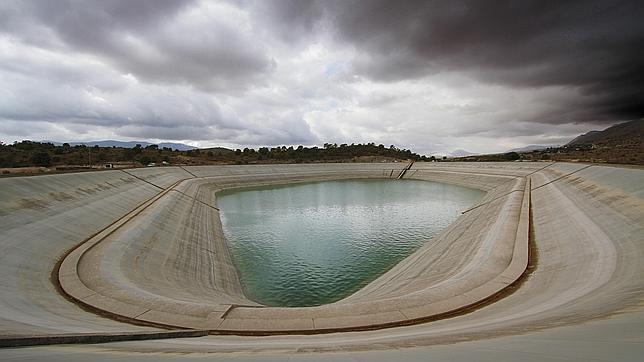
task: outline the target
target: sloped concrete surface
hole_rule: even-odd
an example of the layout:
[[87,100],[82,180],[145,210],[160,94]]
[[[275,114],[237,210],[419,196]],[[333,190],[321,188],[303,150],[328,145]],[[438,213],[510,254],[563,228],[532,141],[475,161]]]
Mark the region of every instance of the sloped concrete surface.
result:
[[[270,174],[245,174],[245,178],[212,176],[180,182],[164,191],[158,198],[132,214],[108,233],[101,233],[68,256],[60,271],[61,287],[75,299],[87,305],[116,315],[175,327],[205,329],[220,333],[304,333],[367,329],[416,322],[454,312],[481,302],[499,293],[519,278],[527,266],[530,180],[526,178],[479,175],[480,181],[498,185],[481,201],[484,205],[464,215],[458,223],[402,265],[346,300],[330,305],[305,308],[267,308],[245,298],[219,223],[218,209],[212,203],[213,192],[226,188],[269,183],[336,178],[382,177],[380,173],[369,170],[358,170],[321,174],[317,171],[281,173],[272,166]],[[424,173],[415,177],[431,181],[433,173]],[[461,178],[461,173],[447,172],[440,175]],[[211,193],[200,191],[210,185],[218,185]]]
[[279,351],[259,353],[241,352],[214,352],[209,343],[213,337],[197,338],[193,339],[114,343],[107,345],[87,345],[25,348],[0,351],[6,361],[118,361],[182,361],[186,360],[205,361],[296,361],[379,362],[402,361],[410,362],[433,361],[441,362],[470,361],[496,362],[501,361],[530,361],[541,362],[586,361],[640,362],[642,353],[641,338],[644,315],[629,314],[572,326],[556,327],[546,330],[527,334],[459,342],[454,344],[419,346],[408,344],[403,348],[386,348],[378,344],[368,351],[337,351],[325,353],[303,350],[293,353]]
[[39,334],[69,332],[126,331],[140,330],[141,327],[126,325],[85,312],[74,304],[69,302],[58,293],[50,279],[51,272],[66,250],[79,244],[90,235],[104,228],[115,220],[158,192],[156,188],[120,171],[100,172],[4,179],[0,179],[0,266],[2,273],[0,284],[0,323],[3,335]]
[[[527,181],[531,182],[532,238],[536,248],[536,267],[518,288],[499,300],[464,315],[417,325],[371,331],[309,336],[284,335],[265,337],[215,336],[180,341],[116,343],[111,348],[121,351],[222,353],[240,350],[265,354],[274,351],[339,351],[381,349],[442,344],[493,337],[482,345],[504,346],[510,338],[528,341],[529,336],[548,334],[555,326],[568,325],[590,335],[598,322],[586,323],[620,313],[641,320],[644,270],[644,170],[578,164],[514,163],[436,164],[417,164],[407,173],[407,177],[436,180],[479,188],[488,192],[479,206],[467,212],[437,238],[437,243],[425,246],[362,290],[342,301],[325,307],[321,314],[353,309],[357,314],[378,315],[380,305],[395,305],[399,308],[424,308],[419,302],[444,293],[444,297],[466,295],[477,288],[477,280],[487,280],[512,261],[511,252],[503,235],[517,234]],[[75,329],[106,331],[120,325],[123,331],[141,328],[108,320],[79,309],[56,293],[54,287],[46,288],[47,266],[31,262],[38,255],[43,261],[48,256],[40,254],[38,240],[21,249],[22,235],[38,235],[41,240],[51,240],[49,258],[53,259],[163,191],[133,176],[116,196],[106,191],[93,199],[87,195],[94,208],[107,210],[100,217],[96,211],[86,217],[104,222],[85,229],[70,227],[77,234],[72,242],[50,237],[45,230],[58,222],[66,210],[82,207],[61,195],[55,196],[51,192],[78,193],[79,183],[116,184],[107,180],[67,180],[62,175],[2,180],[2,241],[3,255],[17,253],[31,274],[22,274],[20,264],[1,264],[5,275],[13,275],[11,284],[3,280],[0,312],[2,327],[14,334]],[[310,178],[369,177],[388,177],[388,170],[404,165],[331,165],[327,171],[323,165],[262,166],[185,168],[200,179],[181,182],[180,174],[160,186],[164,189],[176,184],[177,191],[168,191],[177,210],[176,215],[166,207],[150,207],[150,216],[137,215],[124,229],[112,235],[140,235],[137,230],[157,219],[182,220],[182,214],[188,212],[215,218],[215,190],[243,184],[300,181]],[[127,275],[130,265],[116,262],[128,258],[127,247],[96,253],[98,259],[108,267],[95,274],[120,286],[127,280],[128,290],[152,292],[163,297],[152,275],[141,274],[139,279]],[[237,319],[244,328],[257,328],[269,313],[280,318],[291,313],[300,313],[297,308],[281,311],[259,308],[235,307],[225,313],[222,323]],[[209,279],[189,273],[162,278],[177,285],[195,280],[195,295],[212,291]],[[40,279],[41,290],[18,288],[17,283]],[[609,335],[601,335],[608,343],[624,338],[614,327]],[[149,261],[141,264],[142,269],[155,265],[155,251],[150,251]],[[635,332],[632,342],[641,347],[642,333]],[[376,313],[369,313],[362,303],[374,303]],[[222,289],[211,301],[234,293]],[[183,299],[189,299],[191,287],[184,285]],[[82,221],[86,213],[78,211],[72,215]],[[53,187],[36,179],[50,177]],[[346,314],[340,318],[329,323],[346,323]],[[396,297],[411,300],[413,305],[405,305]],[[107,206],[114,202],[123,203],[113,209]],[[514,334],[526,334],[526,337],[502,337]],[[20,225],[21,216],[32,224]],[[568,358],[583,359],[581,352]],[[37,224],[36,219],[45,219],[47,224]],[[44,304],[37,303],[41,293]],[[198,303],[209,299],[198,297]],[[632,328],[624,331],[633,335]]]

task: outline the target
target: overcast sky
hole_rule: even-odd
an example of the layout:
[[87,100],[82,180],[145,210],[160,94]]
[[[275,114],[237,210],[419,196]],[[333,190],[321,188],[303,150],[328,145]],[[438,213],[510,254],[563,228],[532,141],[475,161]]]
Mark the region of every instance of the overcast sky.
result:
[[326,142],[392,144],[426,154],[464,149],[473,152],[498,152],[531,144],[562,144],[581,133],[644,116],[644,1],[353,1],[285,1],[64,0],[18,1],[4,0],[0,2],[0,140],[7,143],[22,139],[67,141],[111,139],[184,142],[197,146],[320,145]]

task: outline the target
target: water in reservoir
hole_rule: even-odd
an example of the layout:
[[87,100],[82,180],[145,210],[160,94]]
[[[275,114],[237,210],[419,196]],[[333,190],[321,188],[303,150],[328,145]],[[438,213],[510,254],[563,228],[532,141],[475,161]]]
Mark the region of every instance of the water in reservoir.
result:
[[258,302],[271,306],[312,306],[334,302],[353,293],[392,267],[456,219],[462,211],[471,206],[484,195],[481,191],[447,184],[415,180],[341,180],[225,191],[217,194],[223,228],[248,297]]

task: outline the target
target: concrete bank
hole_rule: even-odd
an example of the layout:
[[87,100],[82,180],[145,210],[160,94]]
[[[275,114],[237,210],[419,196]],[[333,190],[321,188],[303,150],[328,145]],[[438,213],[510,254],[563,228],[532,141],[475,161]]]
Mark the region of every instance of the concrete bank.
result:
[[[487,202],[463,216],[479,214],[481,219],[521,192],[514,190],[518,177],[530,176],[532,184],[533,233],[539,256],[539,265],[519,290],[489,306],[458,317],[401,328],[320,336],[276,336],[259,339],[248,337],[209,337],[192,342],[173,341],[162,345],[145,343],[123,345],[122,350],[171,351],[182,353],[189,351],[265,351],[277,349],[283,351],[308,349],[320,351],[342,349],[398,348],[405,346],[417,346],[522,333],[564,324],[574,324],[610,315],[615,312],[634,313],[643,293],[644,205],[642,201],[644,174],[643,170],[575,164],[486,163],[466,164],[416,164],[407,175],[416,178],[428,174],[454,183],[477,182],[480,188],[488,191]],[[433,272],[430,263],[422,267],[422,259],[441,254],[427,250],[414,261],[411,257],[364,289],[342,302],[349,304],[369,298],[377,302],[385,300],[399,292],[412,291],[426,277],[431,286],[446,281],[445,286],[458,281],[461,270],[474,270],[474,256],[481,250],[465,249],[465,257],[442,261],[446,270]],[[87,329],[101,329],[110,322],[125,328],[138,328],[91,316],[103,322],[99,325],[78,308],[78,321],[63,315],[57,318],[61,323],[55,326],[46,319],[66,310],[62,308],[46,313],[32,302],[34,328],[45,326],[64,328],[82,325]],[[219,173],[230,180],[248,174],[288,173],[294,171],[286,166],[270,166],[276,169],[229,168],[218,171],[214,168],[188,169],[197,176],[211,176]],[[216,184],[200,187],[183,183],[177,186],[190,195],[209,198],[208,204],[213,205]],[[456,234],[464,229],[481,227],[477,222],[452,224],[444,233]],[[48,274],[39,263],[22,258],[36,274]],[[25,292],[5,283],[2,288],[18,295]],[[325,172],[317,165],[306,165],[306,172]],[[13,279],[18,281],[25,276],[8,267],[5,274],[19,275]],[[406,264],[411,263],[407,277],[397,277]],[[17,309],[10,303],[2,303],[0,310]],[[10,318],[2,321],[3,326],[13,326]],[[34,196],[39,186],[30,190],[29,196]],[[227,314],[233,317],[239,308],[235,308]],[[63,305],[74,306],[58,296]],[[383,168],[372,173],[388,174]],[[41,188],[46,196],[52,190]],[[44,298],[53,297],[43,290]],[[2,238],[10,228],[3,228]],[[149,192],[150,197],[157,194],[156,190]],[[84,213],[75,213],[82,220]],[[480,243],[485,237],[474,238]],[[485,206],[492,208],[480,213]],[[401,290],[395,286],[402,282]],[[13,316],[6,312],[2,316]]]
[[68,174],[0,179],[0,267],[3,276],[0,280],[0,323],[3,335],[26,335],[60,333],[77,333],[139,331],[149,329],[115,322],[84,311],[60,295],[50,280],[51,273],[60,257],[67,251],[159,192],[158,188],[121,171],[106,171]]
[[[158,342],[133,342],[112,344],[108,347],[79,347],[72,349],[42,348],[31,351],[14,351],[6,356],[21,358],[52,353],[67,359],[78,359],[93,357],[178,360],[186,357],[221,360],[260,360],[264,357],[271,359],[344,361],[349,360],[511,360],[638,361],[644,350],[641,340],[644,315],[644,253],[644,170],[604,166],[587,167],[582,164],[554,164],[532,175],[533,238],[537,248],[538,264],[518,290],[492,304],[463,315],[422,324],[379,330],[306,336],[285,335],[264,337],[216,336]],[[489,164],[487,171],[496,172],[505,167],[516,167],[517,163]],[[435,171],[448,171],[451,165],[427,165]]]
[[[3,336],[28,335],[46,335],[54,333],[132,332],[146,330],[151,328],[115,322],[82,309],[62,296],[50,279],[53,270],[59,259],[70,250],[134,210],[143,203],[158,195],[166,188],[178,181],[195,177],[188,170],[178,167],[164,167],[117,171],[89,172],[0,179],[0,267],[3,277],[0,281],[0,324]],[[202,168],[196,166],[193,172],[210,172],[226,177],[246,177],[245,175],[266,175],[274,178],[277,174],[297,171],[325,173],[325,165],[285,165],[276,167],[246,166]],[[399,164],[335,165],[328,169],[337,171],[357,169],[383,174]],[[183,200],[193,200],[186,196],[182,196]]]
[[[141,321],[175,327],[208,329],[215,333],[258,334],[287,333],[314,333],[381,328],[421,322],[457,313],[492,298],[520,277],[527,265],[530,179],[500,174],[478,174],[476,186],[490,191],[483,201],[486,205],[462,217],[454,226],[381,278],[346,300],[325,306],[304,308],[267,308],[245,298],[222,233],[218,212],[213,202],[215,192],[232,187],[345,178],[381,178],[383,173],[369,170],[335,171],[300,170],[294,173],[281,173],[272,166],[270,173],[204,177],[183,181],[165,190],[157,197],[85,243],[66,258],[61,267],[60,280],[63,289],[79,302],[109,313]],[[437,179],[470,185],[461,172],[443,172],[438,175],[423,173],[413,178],[428,180]],[[470,225],[459,232],[452,232],[465,224]],[[190,172],[196,175],[204,169]]]

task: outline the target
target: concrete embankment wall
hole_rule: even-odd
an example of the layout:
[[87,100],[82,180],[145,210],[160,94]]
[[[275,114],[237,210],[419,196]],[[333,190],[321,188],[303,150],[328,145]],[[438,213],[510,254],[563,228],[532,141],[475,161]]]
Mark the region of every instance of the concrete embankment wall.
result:
[[60,332],[123,331],[141,328],[133,326],[128,326],[85,312],[59,294],[50,280],[51,273],[57,261],[65,251],[79,244],[90,235],[102,229],[147,199],[159,192],[157,188],[121,171],[98,172],[0,179],[0,269],[3,275],[0,279],[0,324],[3,334],[26,334]]
[[371,172],[388,178],[392,170],[394,170],[392,178],[396,176],[396,171],[400,172],[401,169],[406,166],[406,163],[369,163],[365,164],[347,163],[321,163],[319,164],[286,164],[264,165],[214,166],[188,166],[184,168],[199,177],[214,176],[220,177],[231,176],[236,176],[240,177],[249,176],[269,175],[274,176],[282,174],[291,174],[295,173],[303,175],[310,174],[328,175],[333,173],[362,172]]
[[[562,300],[574,301],[575,312],[558,319],[577,321],[609,313],[625,306],[641,304],[644,292],[644,169],[557,163],[533,176],[534,219],[538,242],[542,240],[549,241],[551,247],[543,257],[549,259],[542,272],[558,282],[551,289],[559,291],[548,301],[546,295],[538,296],[553,304]],[[568,277],[556,279],[559,274]],[[562,245],[557,248],[557,239]]]
[[[495,189],[490,191],[472,210],[463,215],[405,260],[353,295],[339,303],[353,303],[357,301],[369,301],[393,298],[399,298],[414,294],[415,306],[426,304],[427,299],[436,300],[464,293],[501,273],[512,261],[516,231],[526,180],[520,179],[505,180],[500,178]],[[435,181],[432,175],[415,174],[414,178]],[[460,178],[453,179],[441,177],[440,182],[462,183]]]
[[[512,292],[484,307],[463,315],[408,327],[356,333],[341,333],[315,337],[277,336],[264,338],[222,337],[213,336],[197,343],[173,344],[173,351],[194,351],[201,343],[201,351],[241,350],[248,351],[316,351],[392,350],[373,353],[366,358],[390,358],[394,356],[425,356],[431,350],[415,348],[405,351],[406,347],[454,343],[453,348],[436,346],[439,358],[467,353],[466,359],[485,358],[485,351],[503,351],[501,359],[520,359],[528,355],[555,358],[587,360],[600,355],[609,360],[636,360],[642,354],[638,344],[644,312],[642,305],[644,298],[644,196],[644,169],[578,164],[545,164],[543,170],[529,175],[532,181],[532,237],[535,247],[536,263],[519,285],[511,288]],[[492,164],[489,170],[522,166],[522,163]],[[452,164],[418,165],[435,170],[447,170]],[[459,164],[460,168],[479,167],[479,164]],[[461,345],[458,341],[485,340]],[[487,357],[496,358],[498,353],[490,352]]]
[[[474,186],[488,191],[482,205],[461,218],[457,225],[431,243],[434,247],[419,251],[390,273],[347,300],[331,305],[309,308],[259,308],[240,294],[238,278],[232,266],[213,202],[216,191],[233,187],[346,178],[380,178],[399,174],[390,170],[401,165],[366,164],[358,165],[276,165],[235,167],[187,167],[189,173],[203,177],[175,185],[169,192],[146,209],[132,216],[131,220],[86,250],[77,250],[79,283],[96,294],[79,300],[102,310],[140,320],[184,327],[251,333],[371,328],[380,325],[401,323],[464,307],[497,292],[518,278],[522,271],[513,270],[514,277],[504,274],[513,259],[522,210],[529,209],[524,193],[527,182],[505,170],[477,175],[457,170],[433,170],[416,174],[414,178]],[[73,294],[77,291],[62,279],[63,288]],[[435,263],[439,268],[431,268],[429,263]],[[523,232],[527,238],[527,225]]]
[[[188,170],[180,167],[163,167],[36,176],[0,179],[0,270],[4,276],[0,280],[0,324],[3,335],[25,335],[59,333],[132,331],[144,330],[148,328],[113,321],[82,309],[62,296],[50,279],[57,262],[67,251],[134,210],[138,206],[178,181],[194,177]],[[161,202],[172,205],[174,200],[178,200],[177,208],[153,208],[163,222],[149,225],[158,227],[161,236],[172,222],[185,222],[184,208],[198,208],[190,197],[174,192]],[[191,268],[207,274],[208,267],[202,272],[203,264],[196,263],[171,277],[188,289],[197,288],[186,281],[186,270]],[[221,167],[221,173],[227,175],[255,173],[267,173],[251,166]],[[210,205],[214,204],[213,193],[200,187],[193,190]],[[198,223],[192,229],[210,232],[221,228],[205,223]],[[209,215],[205,218],[213,223],[219,223],[218,216]],[[397,164],[378,165],[378,170],[400,166]],[[220,167],[207,167],[208,173],[217,174]],[[221,273],[223,263],[216,263],[214,273]],[[179,189],[189,193],[190,183],[185,183]],[[213,210],[204,207],[200,214],[212,214]],[[356,165],[345,165],[344,170],[355,169]],[[297,170],[297,166],[282,166],[281,168]],[[171,231],[169,235],[176,236],[176,231]],[[118,273],[119,268],[110,270]],[[200,167],[192,167],[196,172]],[[193,240],[193,245],[201,245]],[[148,271],[142,275],[155,273]],[[324,167],[316,166],[317,171]]]
[[137,178],[141,180],[162,188],[166,188],[179,181],[195,177],[192,175],[182,167],[159,167],[157,168],[145,168],[129,169],[121,171],[137,177]]
[[[380,171],[355,170],[329,174],[302,171],[291,167],[288,173],[263,173],[217,176],[187,180],[172,188],[161,198],[144,210],[132,216],[131,220],[87,250],[77,250],[81,254],[76,266],[80,283],[95,294],[88,298],[79,298],[84,302],[97,308],[143,321],[195,328],[213,328],[221,322],[220,318],[234,305],[254,306],[258,304],[245,298],[221,228],[218,211],[213,202],[215,192],[224,188],[244,186],[347,178],[382,177]],[[67,288],[67,280],[61,280],[63,288]],[[71,287],[70,293],[83,294]]]
[[191,176],[179,167],[121,170],[0,179],[0,266],[3,276],[0,280],[0,324],[3,334],[25,334],[59,332],[78,332],[140,330],[144,328],[115,322],[84,311],[62,297],[49,279],[56,263],[65,251],[77,245],[91,235],[101,230],[146,200],[160,192],[159,188],[154,186],[164,187]]
[[[614,309],[616,302],[610,302],[611,292],[623,300],[643,289],[641,280],[632,276],[643,274],[642,262],[633,262],[629,255],[642,255],[642,224],[642,170],[571,164],[527,163],[416,163],[405,177],[471,186],[488,192],[483,200],[421,249],[357,293],[338,303],[314,308],[263,308],[235,306],[253,304],[242,296],[221,234],[215,194],[220,189],[262,184],[359,177],[388,177],[405,164],[277,165],[247,166],[200,166],[181,168],[157,168],[23,178],[0,179],[0,222],[3,272],[10,277],[1,282],[0,321],[8,334],[92,331],[136,330],[142,328],[108,320],[81,310],[58,294],[48,279],[56,258],[66,250],[128,214],[136,214],[100,239],[76,271],[80,281],[91,286],[90,292],[116,299],[105,308],[118,307],[129,317],[175,325],[237,332],[336,329],[409,321],[476,301],[483,289],[512,266],[520,228],[525,226],[526,189],[532,189],[536,241],[547,246],[543,253],[549,257],[551,278],[541,283],[550,300],[534,305],[541,295],[533,295],[520,302],[537,311],[549,305],[560,309],[602,286],[587,306],[597,308],[597,300]],[[576,248],[557,247],[556,239],[587,245],[576,253],[587,253],[583,263],[568,262]],[[588,262],[597,264],[596,279],[576,284],[588,270]],[[509,284],[510,280],[492,283],[498,290]],[[563,268],[570,272],[569,279],[560,277]],[[157,200],[141,207],[146,200],[156,196]],[[19,256],[14,264],[5,255]],[[611,280],[612,275],[621,275],[623,281]],[[632,261],[622,266],[618,261],[627,258]],[[516,314],[527,315],[527,306]],[[559,294],[547,293],[561,286]],[[84,300],[90,304],[100,298]]]

